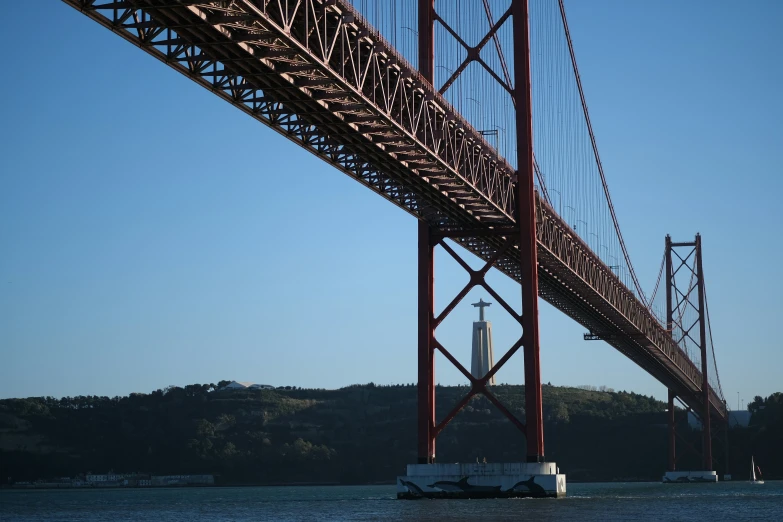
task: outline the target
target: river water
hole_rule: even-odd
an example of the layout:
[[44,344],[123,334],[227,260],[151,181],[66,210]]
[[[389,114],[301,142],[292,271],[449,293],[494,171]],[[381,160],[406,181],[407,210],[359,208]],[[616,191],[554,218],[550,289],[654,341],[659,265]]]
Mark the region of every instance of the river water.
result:
[[453,520],[602,520],[783,520],[783,481],[768,481],[763,485],[752,485],[740,481],[714,484],[611,483],[568,484],[568,497],[561,499],[440,500],[396,501],[395,486],[262,487],[232,488],[132,489],[90,490],[0,490],[0,521],[138,521],[143,520],[169,522],[222,521],[242,521],[417,520],[430,521]]

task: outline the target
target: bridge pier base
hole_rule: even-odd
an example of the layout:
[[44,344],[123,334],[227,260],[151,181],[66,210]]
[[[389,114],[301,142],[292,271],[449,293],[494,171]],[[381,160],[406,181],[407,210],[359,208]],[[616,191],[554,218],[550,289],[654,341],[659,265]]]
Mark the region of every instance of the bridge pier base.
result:
[[669,471],[664,474],[662,481],[664,483],[711,483],[718,482],[718,477],[716,471]]
[[524,497],[545,498],[557,498],[566,496],[566,479],[564,474],[559,474],[555,462],[532,463],[412,464],[407,466],[407,475],[397,478],[397,499],[445,498],[520,498]]
[[675,408],[675,400],[679,400],[684,407],[680,416],[679,421],[687,424],[687,419],[692,410],[680,399],[676,395],[672,390],[669,390],[668,412],[669,434],[669,456],[668,469],[662,478],[662,483],[669,483],[718,482],[718,476],[715,470],[698,470],[686,471],[677,469],[678,455],[676,449],[676,442],[678,437],[683,448],[689,451],[694,455],[702,456],[700,452],[692,445],[690,441],[683,437],[682,434],[677,432],[677,425],[678,421]]

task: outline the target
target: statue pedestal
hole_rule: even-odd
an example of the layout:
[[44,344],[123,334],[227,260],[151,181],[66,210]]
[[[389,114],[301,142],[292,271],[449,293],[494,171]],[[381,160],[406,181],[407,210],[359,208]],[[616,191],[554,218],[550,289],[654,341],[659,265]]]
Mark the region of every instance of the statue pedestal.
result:
[[[480,320],[473,323],[471,373],[474,377],[481,378],[488,373],[494,365],[494,357],[492,335],[492,325],[490,321]],[[496,384],[494,375],[488,380],[487,384],[492,385]]]

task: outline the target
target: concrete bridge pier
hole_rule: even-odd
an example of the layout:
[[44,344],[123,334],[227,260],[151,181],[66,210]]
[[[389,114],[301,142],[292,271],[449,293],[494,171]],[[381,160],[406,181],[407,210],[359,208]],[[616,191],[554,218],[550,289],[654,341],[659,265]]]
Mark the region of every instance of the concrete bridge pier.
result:
[[566,483],[565,474],[560,474],[555,462],[533,463],[415,464],[408,465],[406,476],[397,478],[397,499],[443,498],[457,498],[462,499],[485,498],[564,497],[566,493]]
[[[676,441],[677,437],[676,426],[677,419],[675,413],[674,404],[676,397],[675,393],[669,389],[668,400],[668,418],[669,448],[668,463],[667,470],[662,478],[662,482],[667,483],[713,483],[718,481],[718,477],[716,471],[712,470],[711,453],[709,450],[702,452],[703,462],[703,469],[687,471],[683,470],[677,470],[677,466]],[[687,407],[684,411],[686,418],[690,411]],[[709,455],[710,460],[709,464],[706,460],[706,455]],[[706,439],[710,439],[709,431],[707,431]],[[689,449],[695,452],[695,449],[688,445]]]

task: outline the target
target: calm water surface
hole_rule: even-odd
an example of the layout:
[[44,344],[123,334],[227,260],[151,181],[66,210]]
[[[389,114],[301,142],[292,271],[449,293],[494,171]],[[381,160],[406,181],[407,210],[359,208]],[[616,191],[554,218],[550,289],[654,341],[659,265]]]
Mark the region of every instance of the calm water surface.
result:
[[768,520],[783,521],[783,481],[769,481],[764,485],[751,485],[745,482],[683,485],[665,485],[657,483],[568,484],[568,498],[562,499],[439,500],[396,501],[394,486],[269,487],[231,488],[95,490],[54,490],[48,491],[0,490],[0,521],[131,521],[144,520],[168,522],[272,520],[276,521],[375,520],[521,520],[531,517],[535,520]]

